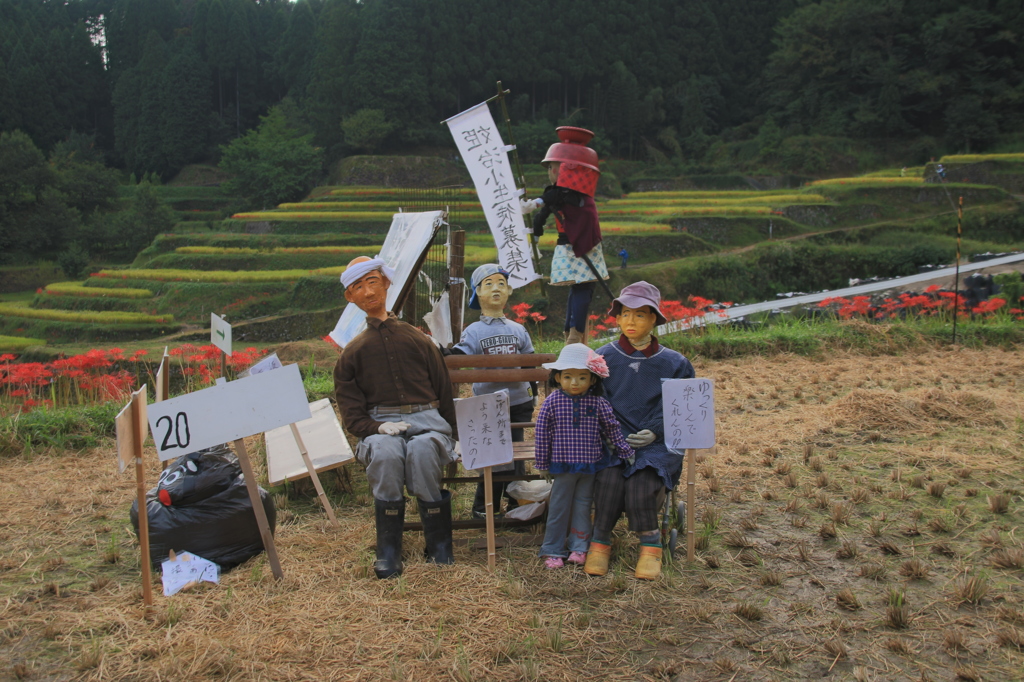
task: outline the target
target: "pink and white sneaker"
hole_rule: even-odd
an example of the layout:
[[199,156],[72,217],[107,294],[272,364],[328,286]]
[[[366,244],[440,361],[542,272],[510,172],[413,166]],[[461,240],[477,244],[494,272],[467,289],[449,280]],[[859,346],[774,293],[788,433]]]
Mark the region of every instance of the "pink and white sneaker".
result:
[[560,568],[564,567],[564,562],[562,558],[553,556],[548,556],[545,560],[545,567],[548,569],[553,569]]
[[582,552],[574,551],[569,556],[567,560],[568,562],[579,565],[584,565],[586,561],[586,553]]

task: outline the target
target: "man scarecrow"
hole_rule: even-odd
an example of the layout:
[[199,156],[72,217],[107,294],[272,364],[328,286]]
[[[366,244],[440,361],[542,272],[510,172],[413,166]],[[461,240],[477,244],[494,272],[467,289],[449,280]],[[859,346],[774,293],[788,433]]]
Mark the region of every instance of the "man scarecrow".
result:
[[[529,354],[534,352],[531,338],[523,325],[506,318],[504,311],[512,289],[508,282],[508,274],[497,265],[488,263],[477,267],[471,278],[472,292],[468,307],[481,310],[480,320],[470,325],[463,331],[460,342],[452,347],[451,354],[485,355]],[[473,384],[473,395],[480,395],[507,390],[510,401],[510,418],[513,423],[532,422],[534,407],[534,398],[529,382],[506,383],[490,382]],[[471,511],[475,517],[482,518],[486,515],[484,483],[479,482]],[[494,512],[499,512],[508,483],[493,483]],[[495,472],[513,471],[521,476],[525,472],[524,463],[518,462],[494,467]],[[512,429],[512,442],[522,442],[524,437],[523,429]],[[509,510],[518,504],[510,496],[507,503]]]
[[662,554],[659,517],[668,491],[678,483],[682,469],[682,456],[669,452],[663,436],[662,379],[692,378],[696,375],[690,361],[678,352],[661,346],[652,332],[655,326],[667,322],[660,310],[660,291],[654,286],[643,281],[624,287],[613,303],[610,313],[621,331],[619,339],[603,346],[596,351],[605,358],[611,376],[604,380],[605,396],[611,404],[627,442],[637,452],[633,463],[623,463],[616,457],[607,456],[595,482],[595,514],[593,535],[584,569],[589,575],[605,575],[608,570],[611,551],[611,532],[624,510],[627,516],[630,529],[638,535],[641,545],[635,572],[636,578],[655,579],[660,575]]
[[381,259],[362,257],[352,260],[341,278],[346,299],[366,313],[367,328],[345,347],[334,369],[335,395],[345,425],[350,434],[360,438],[355,457],[364,465],[375,503],[377,545],[374,571],[379,579],[402,574],[402,541],[405,507],[404,487],[417,498],[423,527],[427,561],[440,564],[453,564],[450,491],[440,489],[444,467],[453,461],[456,420],[449,374],[439,350],[425,334],[386,311],[386,298],[394,273]]
[[552,260],[551,285],[570,285],[566,308],[565,332],[567,345],[584,341],[590,304],[599,277],[603,280],[609,277],[601,245],[602,238],[594,196],[600,174],[597,153],[586,145],[593,137],[593,132],[580,128],[564,126],[555,129],[561,142],[552,144],[541,164],[547,168],[550,184],[539,199],[520,202],[524,214],[541,208],[533,220],[533,235],[539,239],[543,235],[545,222],[551,213],[555,213],[558,238]]

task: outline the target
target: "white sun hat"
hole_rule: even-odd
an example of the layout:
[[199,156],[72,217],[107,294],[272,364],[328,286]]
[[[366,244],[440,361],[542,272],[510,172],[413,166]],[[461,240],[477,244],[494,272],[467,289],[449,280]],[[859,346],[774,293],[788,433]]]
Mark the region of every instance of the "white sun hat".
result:
[[602,378],[606,378],[610,375],[606,363],[603,357],[592,350],[586,345],[581,343],[565,345],[560,352],[557,360],[552,363],[545,363],[541,366],[547,369],[557,371],[572,369],[587,369]]

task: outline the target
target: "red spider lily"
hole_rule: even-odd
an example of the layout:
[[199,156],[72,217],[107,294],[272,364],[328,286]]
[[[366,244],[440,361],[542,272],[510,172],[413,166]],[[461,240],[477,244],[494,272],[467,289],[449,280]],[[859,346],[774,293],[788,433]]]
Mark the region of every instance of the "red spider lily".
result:
[[322,336],[322,340],[329,344],[340,348],[336,342],[328,335]]
[[991,298],[988,300],[980,303],[972,309],[971,313],[978,314],[991,314],[1007,304],[1005,300],[1000,298]]
[[0,355],[0,362],[9,362],[15,360],[19,356],[12,354],[6,354]]

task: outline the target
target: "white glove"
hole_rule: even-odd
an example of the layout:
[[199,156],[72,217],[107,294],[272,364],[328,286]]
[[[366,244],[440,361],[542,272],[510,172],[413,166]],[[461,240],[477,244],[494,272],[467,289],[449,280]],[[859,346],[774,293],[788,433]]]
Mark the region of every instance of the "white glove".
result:
[[395,436],[405,432],[410,426],[410,424],[403,422],[384,422],[379,426],[378,431],[379,433],[384,435]]
[[543,200],[539,198],[538,199],[530,200],[520,199],[520,204],[521,212],[525,215],[531,213],[544,204]]
[[651,431],[645,428],[637,433],[626,436],[626,441],[632,448],[644,447],[654,442],[657,436]]

